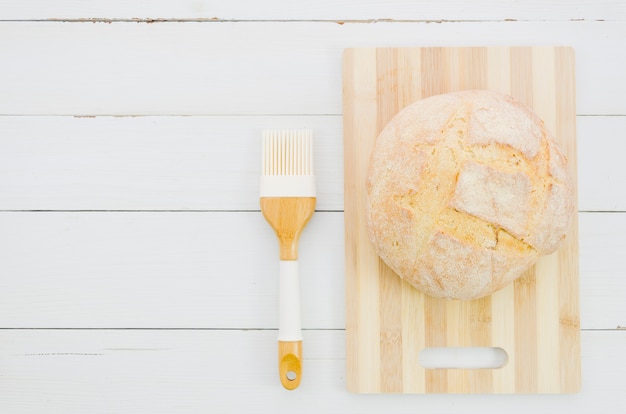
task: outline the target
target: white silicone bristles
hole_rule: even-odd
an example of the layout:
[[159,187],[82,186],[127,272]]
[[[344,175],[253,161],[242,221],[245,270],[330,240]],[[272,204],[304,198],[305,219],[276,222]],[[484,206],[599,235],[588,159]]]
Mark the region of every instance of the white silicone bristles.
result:
[[313,160],[312,131],[308,130],[267,130],[263,132],[263,175],[313,175]]
[[315,184],[313,170],[313,147],[312,130],[265,130],[263,136],[261,190],[261,197],[315,197]]

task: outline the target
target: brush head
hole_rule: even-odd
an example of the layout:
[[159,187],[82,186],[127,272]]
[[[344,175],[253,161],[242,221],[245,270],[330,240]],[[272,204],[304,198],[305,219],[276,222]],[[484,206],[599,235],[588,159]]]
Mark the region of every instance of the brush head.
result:
[[263,132],[263,175],[274,176],[286,175],[290,176],[313,175],[313,161],[312,130],[267,130]]
[[313,147],[312,130],[267,130],[263,132],[262,173],[260,187],[261,197],[315,197],[316,193],[313,169]]

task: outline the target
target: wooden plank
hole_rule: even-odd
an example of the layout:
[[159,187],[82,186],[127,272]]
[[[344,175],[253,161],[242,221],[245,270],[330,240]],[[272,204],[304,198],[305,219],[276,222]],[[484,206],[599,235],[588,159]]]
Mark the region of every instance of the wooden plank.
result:
[[[360,310],[346,317],[346,326],[359,329],[351,329],[348,335],[352,340],[347,344],[350,350],[351,344],[364,343],[369,351],[362,353],[363,357],[348,361],[349,366],[358,371],[359,367],[366,367],[374,371],[379,371],[380,351],[380,341],[379,330],[380,310],[377,299],[379,289],[376,271],[377,261],[371,254],[359,254],[352,243],[356,240],[345,239],[346,262],[368,276],[358,281],[354,279],[346,279],[346,307],[355,307]],[[375,100],[376,91],[372,86],[376,75],[373,70],[365,70],[351,78],[352,82],[346,82],[346,91],[361,91],[363,99],[359,102],[346,102],[347,106],[352,104],[362,113],[370,114],[362,123],[348,112],[344,118],[344,128],[348,127],[353,129],[366,131],[374,127],[376,121]],[[358,206],[362,201],[363,193],[358,191],[358,184],[352,177],[345,175],[344,186],[345,202],[345,211],[351,212],[356,219],[356,223],[345,223],[346,226],[353,226],[355,231],[367,220]],[[379,389],[379,381],[371,376],[355,375],[348,380],[348,389],[366,389],[374,391]],[[352,151],[348,152],[343,152],[348,155],[345,159],[345,164],[356,170],[363,171],[367,166],[360,157],[351,157]],[[365,68],[372,68],[375,61],[375,54],[371,52],[360,55],[357,64],[363,64]],[[353,333],[359,336],[352,338]]]
[[578,159],[579,171],[578,177],[579,207],[580,211],[626,211],[626,200],[622,200],[623,191],[604,191],[603,188],[617,188],[626,182],[626,169],[621,167],[622,163],[619,150],[615,151],[622,144],[616,134],[610,131],[623,131],[626,127],[626,117],[581,117],[577,119],[579,155]]
[[106,117],[86,118],[64,117],[0,117],[0,130],[4,131],[0,144],[0,210],[259,210],[259,180],[261,173],[261,135],[263,129],[290,128],[308,128],[314,131],[315,172],[318,191],[317,208],[321,210],[343,210],[341,117],[335,116],[299,116],[295,117],[257,116],[237,117],[213,116],[209,117]]
[[[464,412],[499,413],[558,412],[562,410],[576,414],[599,410],[605,413],[622,413],[626,408],[625,400],[617,397],[623,390],[622,376],[626,368],[626,331],[582,331],[583,368],[585,373],[581,394],[567,396],[549,395],[515,395],[486,398],[467,396],[432,395],[427,398],[417,395],[382,395],[372,398],[345,392],[345,331],[305,331],[305,374],[297,393],[286,393],[277,381],[274,358],[276,331],[162,330],[6,330],[0,332],[0,388],[2,392],[0,407],[1,412],[31,414],[44,412],[83,413],[184,413],[213,412],[228,413],[257,412],[259,406],[270,404],[275,412],[292,412],[295,403],[301,413],[340,412],[380,413],[392,407],[397,414],[414,413],[416,407],[430,413],[450,413],[463,406]],[[242,389],[246,390],[246,398],[241,397]]]
[[[403,329],[417,329],[403,322],[402,307],[396,305],[404,299],[399,278],[378,259],[368,239],[365,219],[367,167],[375,139],[382,129],[402,107],[397,103],[404,98],[396,91],[414,88],[414,83],[405,86],[398,72],[408,71],[420,79],[422,97],[465,89],[483,89],[490,85],[519,99],[535,109],[570,160],[569,167],[576,178],[576,152],[574,54],[572,49],[559,47],[497,48],[437,48],[403,49],[404,56],[419,52],[420,58],[412,61],[414,67],[404,59],[398,60],[399,49],[348,49],[344,56],[345,98],[344,146],[346,177],[346,200],[351,200],[345,212],[347,257],[363,257],[358,266],[351,260],[346,260],[347,319],[361,319],[363,309],[379,308],[379,320],[364,316],[365,323],[348,325],[348,383],[351,390],[359,392],[489,393],[494,392],[543,393],[577,392],[580,385],[578,254],[577,219],[558,252],[541,258],[533,268],[509,287],[486,298],[469,302],[441,300],[426,296],[417,302],[424,319],[423,340],[425,347],[513,346],[508,363],[496,376],[509,378],[509,387],[494,386],[494,370],[450,369],[428,369],[419,381],[425,384],[411,389],[403,385],[404,372],[415,367],[402,363],[404,359],[412,361],[421,349],[402,348]],[[501,64],[503,55],[509,57],[510,76],[503,78]],[[379,332],[380,338],[362,336],[359,332],[365,329]],[[497,321],[493,326],[493,314],[507,315],[509,319]],[[513,302],[513,313],[509,304],[498,296],[504,296]],[[362,122],[377,121],[368,128],[362,128]],[[369,292],[362,290],[363,284],[371,284]],[[489,82],[490,72],[495,72],[495,81]],[[361,386],[366,380],[377,386]],[[508,330],[502,330],[502,324],[513,326]],[[379,279],[375,285],[368,281]]]
[[[0,327],[5,328],[134,328],[210,328],[265,329],[278,327],[278,246],[273,231],[259,213],[0,213]],[[315,213],[301,237],[299,253],[302,297],[302,324],[305,329],[318,328],[335,329],[344,327],[344,314],[342,213]]]
[[574,47],[577,53],[578,113],[590,115],[626,115],[626,83],[622,80],[626,69],[626,56],[622,53],[626,27],[622,22],[569,21],[559,22],[519,22],[408,23],[338,24],[330,22],[240,23],[185,23],[182,30],[178,24],[22,22],[0,22],[0,54],[4,57],[0,69],[0,115],[195,115],[218,114],[342,114],[341,52],[346,47],[395,45],[399,46],[516,45],[522,46],[562,44]]
[[[277,252],[273,234],[259,213],[0,213],[0,328],[72,327],[219,328],[271,329],[277,327],[278,281],[275,259]],[[626,213],[580,213],[581,328],[586,329],[611,329],[626,325],[626,279],[621,277],[626,271]],[[304,328],[340,329],[353,319],[345,311],[343,214],[317,212],[301,239],[302,271],[302,315]],[[491,299],[502,313],[492,313],[492,335],[511,339],[501,344],[511,355],[513,341],[508,321],[513,313],[509,292]],[[402,320],[403,328],[424,326],[423,315],[415,311],[421,305],[414,289],[403,286],[402,312],[410,317]],[[423,332],[412,331],[403,337],[402,346],[412,350],[423,347]],[[249,258],[242,262],[231,247],[237,243]],[[407,382],[416,381],[415,372],[403,372]],[[238,277],[228,277],[222,269],[230,269],[229,273]],[[372,317],[379,317],[376,309]]]
[[[580,355],[580,310],[579,278],[574,279],[567,276],[573,274],[580,275],[579,260],[571,260],[572,257],[577,257],[579,244],[568,243],[568,249],[562,249],[557,252],[556,263],[560,268],[558,272],[560,279],[557,283],[559,287],[554,294],[559,296],[558,302],[565,305],[556,310],[559,312],[558,336],[550,338],[559,344],[559,351],[554,355],[572,355],[568,364],[561,364],[559,368],[560,389],[580,389],[581,361],[576,355]],[[555,55],[555,76],[562,81],[556,82],[555,92],[557,113],[554,114],[556,121],[554,126],[556,135],[562,137],[576,137],[577,133],[574,115],[576,110],[575,103],[576,84],[575,73],[568,68],[575,67],[575,55],[564,49],[558,49]],[[567,139],[562,139],[565,151],[571,159],[578,159],[578,151],[572,145],[577,146],[577,140]],[[578,220],[575,219],[569,232],[570,239],[579,240]],[[577,183],[578,168],[570,170]]]
[[[581,276],[580,283],[581,301],[580,305],[581,315],[581,326],[585,328],[592,319],[602,320],[603,325],[610,329],[621,327],[626,327],[625,318],[626,312],[616,302],[606,301],[603,297],[607,289],[615,289],[614,294],[623,298],[626,297],[626,282],[618,282],[618,285],[610,287],[616,279],[623,279],[623,271],[617,272],[613,270],[616,263],[626,263],[626,259],[623,254],[626,249],[626,237],[622,236],[626,233],[626,225],[621,218],[621,214],[610,213],[606,214],[599,213],[585,214],[580,213],[580,259],[579,263]],[[592,316],[588,313],[594,313],[598,310],[602,315]]]
[[575,6],[556,0],[546,1],[530,0],[520,4],[513,0],[488,0],[474,1],[470,4],[461,0],[443,2],[434,0],[423,0],[419,2],[410,2],[395,0],[382,3],[373,1],[357,2],[353,0],[319,1],[314,4],[298,4],[285,0],[264,1],[263,4],[242,0],[215,3],[209,0],[188,0],[173,2],[165,0],[153,0],[148,3],[140,0],[110,0],[105,3],[94,0],[73,1],[69,0],[56,1],[52,4],[45,0],[23,0],[18,2],[2,0],[0,4],[0,20],[59,19],[166,19],[170,20],[191,19],[280,20],[360,20],[379,19],[434,21],[446,20],[477,21],[502,20],[568,20],[573,19],[600,20],[625,20],[626,10],[623,3],[609,0],[595,1],[578,1]]

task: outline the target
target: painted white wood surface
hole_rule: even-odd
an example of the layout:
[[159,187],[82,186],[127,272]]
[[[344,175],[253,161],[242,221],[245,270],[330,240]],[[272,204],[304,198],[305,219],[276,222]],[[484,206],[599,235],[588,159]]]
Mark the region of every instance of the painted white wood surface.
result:
[[[197,328],[275,329],[277,325],[278,285],[278,249],[275,237],[260,213],[141,212],[48,212],[2,212],[0,218],[0,326],[15,328]],[[613,329],[626,324],[626,254],[626,213],[579,213],[580,251],[581,329]],[[300,248],[303,327],[307,329],[343,329],[345,324],[343,212],[317,212],[303,233]]]
[[[318,191],[317,210],[343,211],[343,148],[341,116],[209,116],[187,117],[98,117],[6,116],[0,118],[0,195],[0,210],[259,210],[258,185],[261,157],[260,131],[267,128],[312,128],[315,132],[315,162]],[[584,211],[626,211],[626,192],[616,190],[626,184],[626,169],[621,167],[626,116],[579,116],[577,120],[578,132],[578,152],[579,210]]]
[[466,21],[475,20],[479,21],[512,19],[527,20],[569,20],[574,19],[597,20],[623,20],[626,16],[626,7],[623,2],[614,0],[529,0],[522,2],[514,0],[476,0],[469,2],[461,0],[423,0],[417,1],[395,0],[367,0],[363,1],[347,0],[290,1],[286,0],[257,1],[251,0],[232,0],[219,2],[208,0],[109,0],[105,2],[97,0],[0,0],[0,20],[55,19],[171,19],[248,20],[357,20],[383,19],[429,21],[451,20]]
[[263,129],[280,128],[309,128],[315,131],[315,169],[318,192],[317,210],[343,210],[343,145],[341,116],[224,116],[190,117],[99,117],[93,118],[0,116],[0,129],[4,135],[0,142],[0,210],[255,210],[259,210],[259,182],[261,167],[261,135]]
[[275,385],[275,360],[266,356],[275,352],[276,331],[227,331],[211,330],[189,331],[6,331],[0,333],[0,387],[2,394],[0,409],[3,413],[147,413],[156,414],[273,412],[282,413],[452,413],[581,413],[598,412],[612,414],[623,414],[623,374],[626,369],[626,332],[583,331],[581,336],[582,354],[582,392],[578,394],[529,396],[491,395],[361,395],[348,393],[345,389],[345,331],[304,331],[304,374],[299,390],[288,393]]
[[623,40],[626,36],[626,24],[622,21],[524,21],[421,23],[395,23],[273,22],[221,23],[199,22],[165,23],[69,23],[45,22],[0,22],[0,55],[4,59],[0,68],[0,115],[179,115],[226,114],[342,114],[341,55],[345,47],[401,46],[558,45],[573,46],[576,52],[577,88],[577,113],[585,115],[626,115],[626,84],[623,79],[626,68]]
[[[0,291],[0,326],[22,328],[87,327],[110,328],[218,328],[265,329],[277,327],[278,283],[278,245],[273,232],[260,213],[62,213],[29,213],[0,213],[0,273],[2,277]],[[299,253],[302,296],[303,328],[340,329],[345,328],[343,273],[343,213],[316,213],[302,235]]]
[[[538,1],[326,1],[296,3],[283,0],[184,1],[0,0],[0,337],[0,413],[146,413],[249,412],[269,408],[277,412],[471,412],[626,412],[622,378],[626,370],[626,278],[626,197],[623,192],[626,176],[621,160],[626,113],[626,56],[622,45],[626,34],[626,3],[616,0]],[[527,45],[574,45],[577,55],[581,302],[583,388],[580,394],[565,396],[448,396],[352,395],[345,391],[343,248],[343,167],[341,113],[341,52],[344,47],[401,46]],[[290,393],[280,388],[275,368],[277,299],[275,239],[258,211],[259,130],[269,127],[309,127],[316,131],[316,165],[320,194],[317,211],[303,236],[301,248],[306,372],[300,389]]]

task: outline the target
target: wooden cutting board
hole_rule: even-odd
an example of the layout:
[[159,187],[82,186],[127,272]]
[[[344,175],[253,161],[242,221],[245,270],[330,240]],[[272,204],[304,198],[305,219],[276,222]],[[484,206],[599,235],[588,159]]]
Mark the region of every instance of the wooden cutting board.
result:
[[[347,380],[349,391],[363,393],[562,393],[579,391],[580,384],[579,286],[578,281],[578,231],[576,218],[564,243],[558,251],[542,258],[534,267],[509,286],[485,298],[472,301],[449,301],[424,295],[403,281],[378,258],[367,236],[365,215],[367,167],[373,143],[384,126],[399,110],[416,100],[437,94],[466,89],[488,89],[509,94],[533,108],[553,133],[569,161],[572,172],[576,178],[575,59],[573,49],[564,47],[477,47],[473,48],[372,48],[347,49],[344,53],[344,124],[347,360]],[[508,353],[508,363],[500,369],[426,369],[420,365],[418,355],[425,347],[501,347]]]

